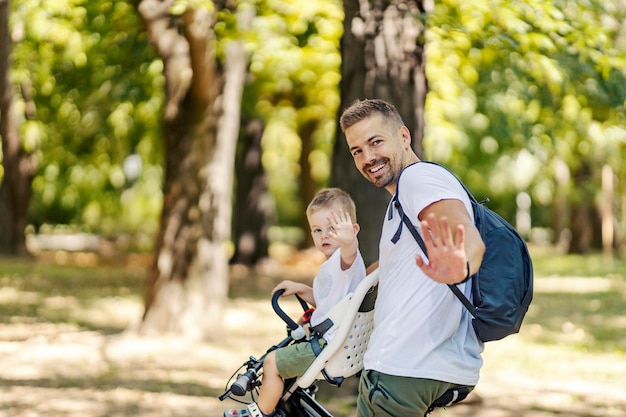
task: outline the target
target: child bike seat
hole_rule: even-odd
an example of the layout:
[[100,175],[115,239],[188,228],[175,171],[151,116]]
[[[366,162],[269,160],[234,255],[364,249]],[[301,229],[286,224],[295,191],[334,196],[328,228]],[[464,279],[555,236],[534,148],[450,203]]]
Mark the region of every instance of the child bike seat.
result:
[[319,354],[315,360],[304,374],[293,384],[302,388],[310,387],[316,380],[326,379],[330,384],[339,385],[346,378],[356,374],[363,368],[363,358],[369,339],[374,327],[373,317],[374,313],[374,303],[377,295],[378,273],[377,268],[364,278],[359,284],[353,293],[347,295],[322,318],[321,323],[330,323],[325,331],[337,329],[334,337]]

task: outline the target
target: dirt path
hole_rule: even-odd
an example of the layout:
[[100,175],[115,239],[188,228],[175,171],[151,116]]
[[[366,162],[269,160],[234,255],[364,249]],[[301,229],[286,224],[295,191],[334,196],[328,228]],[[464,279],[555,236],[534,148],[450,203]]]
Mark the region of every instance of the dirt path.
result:
[[[268,303],[246,299],[231,301],[227,317],[227,336],[215,343],[191,343],[169,338],[139,339],[126,334],[108,335],[61,323],[7,323],[0,326],[0,417],[33,417],[37,416],[72,417],[158,417],[220,417],[223,409],[234,405],[228,401],[222,403],[217,399],[228,378],[249,355],[259,356],[268,347],[284,336],[284,327],[273,314]],[[614,354],[591,354],[529,343],[520,335],[487,346],[483,375],[475,394],[468,398],[467,404],[435,412],[433,416],[530,417],[559,416],[626,417],[626,356]],[[343,386],[327,404],[336,416],[354,416],[353,397]],[[103,311],[116,311],[121,317],[110,318],[123,321],[125,317],[137,317],[138,305],[110,306],[103,303]],[[298,309],[295,304],[288,308]]]

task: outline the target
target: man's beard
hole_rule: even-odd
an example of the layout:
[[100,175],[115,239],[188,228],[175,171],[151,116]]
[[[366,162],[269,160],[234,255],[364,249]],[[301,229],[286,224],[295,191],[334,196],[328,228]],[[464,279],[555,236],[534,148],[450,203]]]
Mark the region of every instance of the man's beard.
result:
[[[370,164],[363,168],[362,173],[364,177],[378,188],[384,188],[386,187],[395,181],[395,176],[389,159],[382,159]],[[377,175],[377,173],[372,173],[368,170],[372,167],[378,165],[384,162],[386,166],[382,169],[382,173]]]

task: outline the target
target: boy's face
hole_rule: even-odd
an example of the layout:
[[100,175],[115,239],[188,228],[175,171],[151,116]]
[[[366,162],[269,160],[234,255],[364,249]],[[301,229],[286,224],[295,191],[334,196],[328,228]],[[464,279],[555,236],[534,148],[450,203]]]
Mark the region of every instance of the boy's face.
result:
[[328,232],[333,230],[329,219],[331,218],[331,210],[329,209],[322,208],[314,211],[308,217],[311,233],[315,247],[328,258],[340,247],[340,242],[330,237]]

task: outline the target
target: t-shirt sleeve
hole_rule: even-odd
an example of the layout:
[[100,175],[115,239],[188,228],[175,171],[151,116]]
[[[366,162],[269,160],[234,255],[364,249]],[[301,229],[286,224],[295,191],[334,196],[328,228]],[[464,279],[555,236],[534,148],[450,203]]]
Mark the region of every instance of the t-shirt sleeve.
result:
[[400,202],[405,211],[410,217],[412,221],[416,221],[418,216],[425,208],[438,201],[449,199],[454,199],[462,201],[473,219],[473,213],[471,213],[471,204],[467,194],[458,180],[446,169],[435,164],[423,163],[417,163],[406,168],[402,174],[398,185]]

